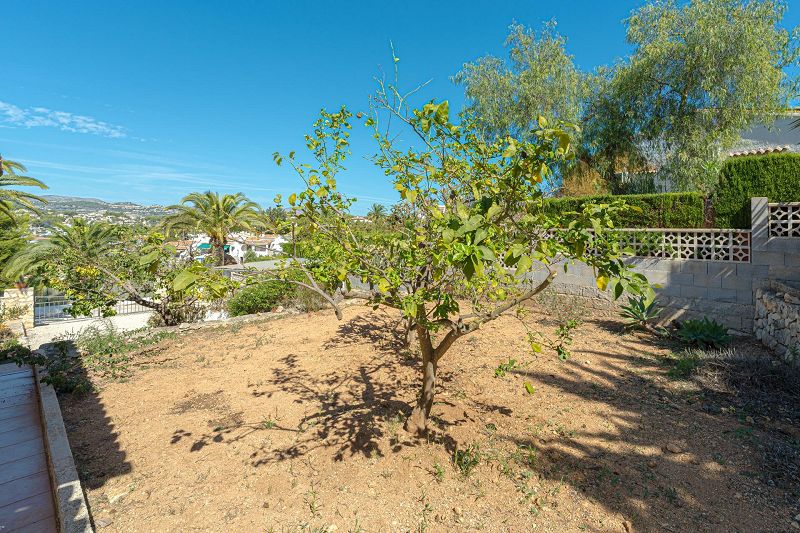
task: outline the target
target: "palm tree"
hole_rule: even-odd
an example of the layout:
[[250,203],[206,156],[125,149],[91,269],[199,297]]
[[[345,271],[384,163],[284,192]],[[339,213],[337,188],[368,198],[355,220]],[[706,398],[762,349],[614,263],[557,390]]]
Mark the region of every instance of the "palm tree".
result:
[[59,224],[55,226],[53,233],[48,239],[26,247],[14,256],[8,263],[3,273],[7,277],[15,279],[34,273],[55,254],[63,254],[70,253],[79,255],[89,261],[96,258],[101,258],[112,252],[119,239],[118,228],[102,222],[88,222],[82,219],[74,219],[70,225]]
[[387,213],[386,207],[383,205],[375,203],[370,209],[366,217],[374,222],[378,222],[386,217]]
[[7,187],[38,187],[42,189],[48,189],[44,183],[37,179],[19,174],[28,171],[23,165],[17,162],[5,159],[0,156],[0,212],[13,219],[13,207],[17,205],[34,212],[39,212],[33,202],[45,203],[43,199],[30,193],[15,190],[7,189]]
[[197,231],[205,234],[209,237],[213,252],[218,258],[219,265],[225,265],[225,246],[231,233],[239,231],[251,231],[261,226],[263,219],[263,215],[259,206],[241,193],[221,195],[215,192],[208,191],[204,193],[192,193],[183,198],[180,204],[168,207],[175,212],[166,216],[162,223],[167,232],[176,231]]

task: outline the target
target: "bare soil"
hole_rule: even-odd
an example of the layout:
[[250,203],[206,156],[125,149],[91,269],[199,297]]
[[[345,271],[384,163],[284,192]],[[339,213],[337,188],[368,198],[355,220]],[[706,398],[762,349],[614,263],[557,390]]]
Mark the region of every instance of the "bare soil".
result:
[[[442,361],[432,418],[436,428],[427,440],[412,439],[401,427],[417,395],[420,377],[415,352],[402,349],[396,339],[396,315],[355,305],[346,309],[343,322],[325,311],[273,321],[183,334],[142,354],[126,382],[95,381],[97,393],[61,397],[69,437],[96,525],[108,531],[581,531],[764,532],[797,531],[799,429],[796,397],[789,390],[752,402],[746,391],[704,387],[701,382],[670,377],[670,356],[677,347],[646,334],[624,333],[617,318],[587,311],[566,362],[548,350],[533,355],[519,320],[505,316],[457,343]],[[535,317],[552,315],[551,310],[535,309],[527,323],[551,334],[555,325],[546,320],[536,324]],[[763,350],[747,340],[737,340],[734,348],[744,352]],[[511,358],[518,362],[502,376],[495,377],[495,368]]]

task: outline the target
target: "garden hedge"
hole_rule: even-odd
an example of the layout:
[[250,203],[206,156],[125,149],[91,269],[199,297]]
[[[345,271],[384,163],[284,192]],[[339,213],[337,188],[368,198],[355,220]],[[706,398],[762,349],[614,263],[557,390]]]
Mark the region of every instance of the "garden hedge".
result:
[[713,199],[715,214],[715,226],[723,228],[750,228],[750,197],[767,197],[770,202],[785,202],[800,201],[800,154],[792,153],[775,154],[737,157],[728,159],[721,169],[719,183]]
[[624,195],[601,195],[581,197],[557,198],[552,198],[545,201],[545,212],[552,214],[557,214],[561,212],[578,211],[585,202],[603,203],[609,203],[616,200],[623,200],[628,204],[640,208],[641,212],[629,211],[619,215],[615,221],[616,226],[622,228],[703,228],[705,221],[705,200],[702,194],[694,192],[687,193],[671,193]]

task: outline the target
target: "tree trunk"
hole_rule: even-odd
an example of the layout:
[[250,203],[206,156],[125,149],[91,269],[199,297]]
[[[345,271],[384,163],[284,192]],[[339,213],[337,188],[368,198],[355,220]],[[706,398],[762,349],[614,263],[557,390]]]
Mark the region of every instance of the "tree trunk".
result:
[[428,427],[428,419],[433,403],[434,398],[437,363],[435,359],[430,337],[430,332],[417,324],[417,334],[421,349],[422,355],[422,385],[417,403],[406,423],[405,427],[406,431],[419,436],[426,434]]
[[214,246],[216,249],[217,254],[220,267],[225,265],[225,242],[214,242]]

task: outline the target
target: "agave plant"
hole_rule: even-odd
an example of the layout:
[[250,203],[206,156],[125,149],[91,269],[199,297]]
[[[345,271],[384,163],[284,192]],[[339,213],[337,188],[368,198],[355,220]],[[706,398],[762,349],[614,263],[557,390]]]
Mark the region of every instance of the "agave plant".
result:
[[648,329],[652,329],[651,323],[657,319],[663,310],[657,303],[655,299],[642,295],[634,297],[629,295],[627,305],[622,305],[620,315],[627,321],[626,328]]
[[705,316],[704,318],[699,320],[691,319],[686,320],[681,323],[677,335],[683,340],[689,344],[704,347],[708,347],[719,348],[730,341],[730,337],[725,326]]

